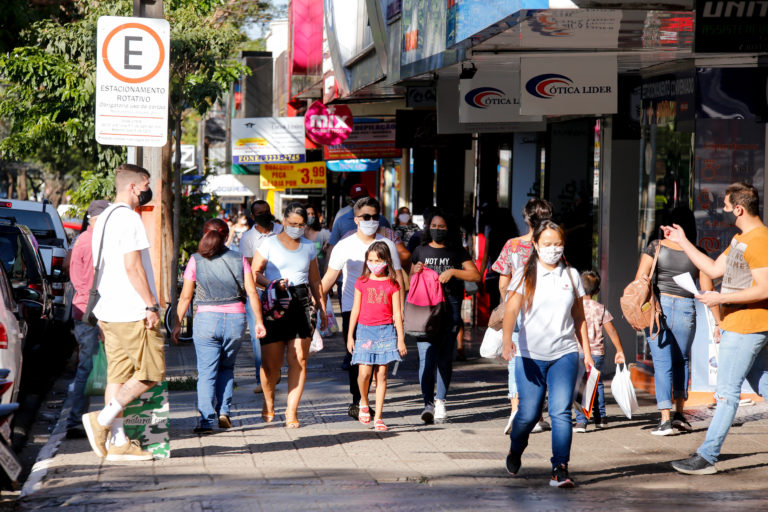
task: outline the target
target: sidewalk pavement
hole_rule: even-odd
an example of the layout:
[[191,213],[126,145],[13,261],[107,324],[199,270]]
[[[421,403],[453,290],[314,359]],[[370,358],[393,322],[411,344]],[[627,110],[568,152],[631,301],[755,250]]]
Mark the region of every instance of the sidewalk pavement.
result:
[[[396,377],[390,377],[384,419],[391,430],[381,434],[350,419],[346,412],[350,400],[346,373],[339,370],[343,347],[339,334],[327,340],[325,350],[310,357],[307,384],[299,411],[300,429],[284,429],[282,416],[287,390],[286,367],[278,391],[277,415],[273,424],[264,424],[260,417],[262,394],[253,394],[254,372],[250,346],[243,345],[237,363],[232,429],[201,438],[192,433],[197,417],[194,391],[171,391],[171,459],[134,463],[111,463],[96,458],[86,440],[63,440],[56,454],[37,466],[49,468],[41,482],[19,502],[19,511],[66,507],[75,510],[176,511],[299,510],[638,510],[706,510],[724,506],[729,510],[768,509],[768,407],[765,403],[741,408],[726,442],[717,475],[693,477],[675,473],[667,462],[689,456],[702,441],[712,412],[704,408],[690,411],[694,433],[662,437],[649,434],[658,421],[653,397],[640,392],[641,411],[629,421],[623,417],[607,389],[609,428],[596,432],[591,424],[586,434],[574,434],[570,470],[579,487],[568,491],[549,487],[551,446],[549,433],[532,434],[519,477],[508,477],[503,466],[509,440],[502,432],[508,418],[506,363],[476,358],[479,343],[468,342],[469,362],[456,364],[448,398],[448,421],[426,427],[418,418],[422,409],[417,373],[419,356],[413,344]],[[196,375],[192,345],[167,348],[169,378]]]

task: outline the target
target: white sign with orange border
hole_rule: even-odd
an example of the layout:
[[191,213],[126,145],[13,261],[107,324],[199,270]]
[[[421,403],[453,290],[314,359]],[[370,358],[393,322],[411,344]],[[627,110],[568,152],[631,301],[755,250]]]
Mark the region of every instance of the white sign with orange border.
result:
[[98,19],[95,129],[97,143],[108,145],[143,146],[160,147],[166,145],[168,130],[168,115],[170,28],[169,23],[164,19],[104,16]]

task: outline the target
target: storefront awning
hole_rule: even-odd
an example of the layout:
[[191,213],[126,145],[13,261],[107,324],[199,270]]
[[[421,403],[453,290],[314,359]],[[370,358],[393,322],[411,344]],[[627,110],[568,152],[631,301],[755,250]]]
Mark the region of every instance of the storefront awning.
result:
[[251,175],[239,175],[226,174],[210,176],[203,187],[203,192],[215,195],[219,197],[254,196],[259,189],[259,176]]

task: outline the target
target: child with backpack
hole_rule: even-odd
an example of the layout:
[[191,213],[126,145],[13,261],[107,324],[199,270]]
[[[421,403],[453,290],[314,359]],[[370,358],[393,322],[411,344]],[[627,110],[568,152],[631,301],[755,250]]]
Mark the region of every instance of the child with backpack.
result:
[[[593,407],[593,420],[596,427],[602,429],[607,427],[603,379],[602,374],[605,354],[603,329],[608,334],[616,350],[614,361],[616,365],[626,362],[620,338],[613,324],[613,317],[603,304],[596,301],[591,298],[600,291],[600,276],[598,272],[590,270],[581,273],[581,279],[586,295],[583,300],[585,317],[592,356],[596,368],[602,373],[598,382],[597,399]],[[576,421],[573,431],[579,433],[585,433],[588,420],[581,410],[576,408]],[[584,357],[580,346],[579,348],[580,358]]]
[[384,242],[378,241],[370,245],[365,254],[366,265],[360,278],[356,281],[353,306],[351,313],[347,347],[353,356],[350,364],[359,365],[358,385],[361,395],[358,419],[362,424],[367,425],[371,422],[371,417],[368,396],[371,378],[375,367],[376,375],[376,405],[374,421],[375,431],[386,431],[387,427],[382,420],[383,405],[386,392],[388,363],[400,360],[407,352],[404,339],[403,320],[400,295],[402,291],[398,283],[389,248]]

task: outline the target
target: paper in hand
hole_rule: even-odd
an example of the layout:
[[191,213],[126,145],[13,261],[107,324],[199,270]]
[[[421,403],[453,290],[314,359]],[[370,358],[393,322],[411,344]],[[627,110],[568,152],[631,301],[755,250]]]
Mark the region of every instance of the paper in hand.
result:
[[695,295],[701,295],[701,292],[697,288],[690,273],[684,273],[674,276],[673,279],[677,285],[689,292]]

